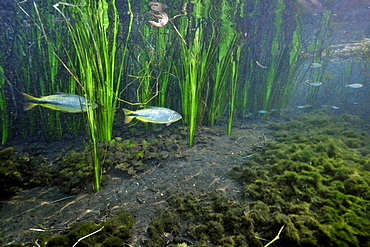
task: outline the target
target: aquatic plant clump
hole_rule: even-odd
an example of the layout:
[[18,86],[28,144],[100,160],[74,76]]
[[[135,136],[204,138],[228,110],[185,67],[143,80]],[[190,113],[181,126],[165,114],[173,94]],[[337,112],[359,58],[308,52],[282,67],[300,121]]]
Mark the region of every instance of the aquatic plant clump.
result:
[[244,197],[256,201],[250,204],[251,210],[250,217],[254,218],[254,224],[257,232],[265,232],[268,239],[278,223],[286,225],[279,240],[276,244],[280,246],[296,245],[315,246],[370,246],[370,218],[369,214],[370,196],[370,143],[368,131],[362,130],[363,122],[357,117],[346,114],[340,117],[332,117],[321,113],[314,115],[304,115],[288,122],[276,123],[271,125],[276,137],[276,142],[267,143],[261,152],[255,155],[242,166],[235,168],[230,172],[244,185]]
[[[153,138],[133,140],[123,140],[119,137],[112,141],[99,142],[97,149],[101,164],[103,177],[102,178],[103,186],[105,181],[110,177],[108,176],[110,170],[114,169],[127,176],[131,176],[147,170],[152,166],[160,164],[164,164],[169,157],[179,152],[184,144],[179,135],[163,135],[161,139]],[[63,155],[55,162],[57,166],[53,183],[63,187],[65,193],[76,194],[82,190],[92,181],[93,173],[92,169],[93,159],[91,152],[92,146],[87,146],[83,151],[79,152],[75,151],[71,151]]]
[[22,190],[27,188],[31,188],[42,185],[47,185],[52,179],[52,175],[48,165],[43,157],[31,157],[26,154],[19,155],[21,154],[16,153],[12,147],[4,148],[0,147],[0,183],[1,199],[11,196]]
[[79,246],[124,246],[131,233],[131,230],[134,225],[134,220],[131,214],[126,212],[123,210],[119,210],[114,216],[104,222],[97,224],[90,221],[83,223],[77,223],[71,226],[67,234],[63,235],[58,235],[51,237],[47,235],[41,235],[38,240],[42,240],[41,246],[58,246],[62,247],[67,246],[75,246],[77,242]]
[[171,196],[168,200],[170,207],[166,210],[161,212],[150,224],[149,230],[151,238],[146,241],[145,246],[242,246],[263,246],[254,229],[254,222],[252,218],[248,216],[248,211],[245,204],[233,201],[226,197],[216,193],[212,193],[199,196],[190,194],[184,196],[176,195]]

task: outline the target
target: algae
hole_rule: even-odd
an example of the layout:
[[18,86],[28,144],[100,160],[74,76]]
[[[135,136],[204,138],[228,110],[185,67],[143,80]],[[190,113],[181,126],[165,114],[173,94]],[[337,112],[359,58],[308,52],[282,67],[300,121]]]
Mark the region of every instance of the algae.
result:
[[[42,239],[40,246],[54,246],[67,247],[73,246],[77,241],[79,246],[86,246],[90,247],[95,246],[103,246],[107,247],[120,246],[124,246],[131,233],[131,230],[134,225],[134,221],[132,215],[121,209],[115,215],[104,222],[97,224],[91,221],[83,223],[76,223],[68,229],[66,234],[51,236],[44,235],[39,237],[39,240]],[[95,232],[95,234],[91,234]]]
[[[179,135],[170,135],[164,136],[160,139],[152,137],[147,139],[139,138],[128,140],[122,140],[122,138],[117,138],[112,141],[106,141],[98,143],[98,155],[102,169],[102,185],[104,186],[109,179],[109,172],[114,169],[127,176],[134,176],[139,173],[147,170],[154,165],[164,164],[167,159],[172,155],[178,154],[181,150],[184,144]],[[75,194],[84,189],[93,178],[93,170],[92,166],[93,162],[92,147],[88,145],[81,151],[71,151],[60,156],[55,163],[56,167],[53,183],[63,187],[64,193]]]
[[[370,217],[368,213],[370,206],[370,187],[369,156],[363,150],[370,150],[370,141],[364,123],[357,117],[346,114],[342,116],[330,116],[323,113],[307,114],[295,118],[290,121],[271,124],[271,128],[276,137],[275,142],[267,143],[258,155],[254,156],[240,167],[235,168],[230,172],[236,179],[244,184],[244,196],[257,202],[251,204],[252,211],[258,210],[256,216],[252,213],[257,229],[265,225],[275,214],[280,213],[287,216],[290,220],[276,245],[285,247],[289,244],[309,246],[368,246],[370,237]],[[273,229],[263,229],[270,233]]]
[[44,158],[40,156],[36,157],[32,157],[27,154],[18,154],[12,147],[4,148],[0,147],[0,183],[1,199],[9,197],[13,195],[22,190],[49,184],[52,179],[51,169],[50,171],[48,164]]
[[[149,229],[151,238],[146,241],[145,246],[175,246],[186,243],[189,246],[248,246],[248,243],[254,243],[249,246],[263,246],[260,241],[256,238],[253,229],[252,219],[244,214],[245,206],[243,203],[232,201],[225,196],[221,196],[215,192],[203,195],[186,194],[185,196],[177,195],[173,195],[167,200],[170,206],[167,210],[160,212],[156,218],[151,221]],[[171,233],[172,238],[168,239],[166,233]]]
[[[79,150],[73,150],[66,153],[64,150],[53,160],[47,162],[45,157],[40,156],[34,157],[27,154],[18,154],[12,147],[4,148],[0,147],[0,188],[3,192],[0,198],[6,198],[11,196],[24,189],[32,188],[36,186],[56,185],[62,187],[64,193],[71,194],[76,194],[85,189],[90,184],[93,179],[93,167],[94,161],[92,145],[87,144]],[[134,176],[149,169],[150,167],[164,165],[170,157],[175,157],[181,153],[185,143],[184,137],[179,134],[171,134],[166,132],[157,136],[139,137],[133,137],[127,140],[117,137],[112,141],[103,141],[98,143],[98,155],[102,170],[102,185],[104,186],[110,179],[109,172],[114,170],[125,176]]]
[[362,127],[366,125],[357,117],[346,114],[342,116],[330,116],[323,113],[316,114],[308,114],[293,118],[289,121],[271,124],[270,128],[275,136],[275,141],[268,143],[243,164],[232,169],[229,174],[243,184],[244,201],[233,201],[215,192],[201,195],[173,195],[168,199],[169,207],[152,220],[149,229],[151,238],[146,241],[145,246],[266,246],[284,226],[278,240],[274,242],[274,246],[370,246],[370,217],[368,213],[370,206],[370,161],[368,152],[370,145],[367,130]]

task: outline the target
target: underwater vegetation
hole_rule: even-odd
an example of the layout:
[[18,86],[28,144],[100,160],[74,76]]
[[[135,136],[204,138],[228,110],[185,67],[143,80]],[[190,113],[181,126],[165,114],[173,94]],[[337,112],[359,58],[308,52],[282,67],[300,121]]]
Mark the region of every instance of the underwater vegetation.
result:
[[231,173],[244,185],[244,197],[256,201],[250,204],[251,210],[251,217],[254,218],[256,231],[266,233],[275,230],[278,222],[286,225],[281,237],[276,244],[283,246],[289,244],[309,246],[370,246],[370,217],[368,213],[370,200],[370,144],[368,131],[363,130],[364,123],[357,117],[346,114],[339,117],[332,117],[320,112],[319,114],[305,115],[287,122],[275,123],[271,125],[277,141],[268,143],[259,154],[255,155],[240,167],[233,169]]
[[[248,216],[246,209],[246,204],[232,201],[225,196],[221,196],[215,192],[214,193],[201,195],[188,194],[184,196],[178,195],[173,195],[168,199],[169,207],[167,210],[160,212],[158,216],[151,222],[149,229],[151,237],[147,242],[145,246],[239,246],[263,246],[254,230],[254,222],[252,218]],[[276,230],[276,235],[279,229]]]
[[274,123],[270,126],[275,135],[275,141],[267,143],[261,151],[255,154],[241,166],[233,168],[229,173],[243,184],[243,195],[246,201],[233,201],[217,193],[198,195],[191,194],[171,196],[168,200],[169,206],[167,210],[163,211],[152,221],[149,229],[151,237],[147,242],[148,246],[223,246],[265,246],[276,237],[280,229],[284,226],[279,239],[274,242],[274,246],[370,246],[370,217],[368,213],[370,208],[370,146],[369,133],[362,128],[366,125],[357,117],[349,115],[337,116],[330,116],[320,113],[303,115],[286,122]]
[[49,172],[48,166],[44,158],[40,156],[38,157],[31,157],[27,154],[17,154],[12,147],[4,148],[0,147],[0,183],[1,199],[6,198],[13,195],[22,190],[28,188],[32,188],[37,186],[46,185],[51,182],[52,176]]
[[[133,176],[138,173],[148,170],[151,166],[163,164],[169,157],[179,152],[184,144],[179,135],[171,135],[171,137],[160,139],[153,138],[149,139],[127,140],[122,141],[119,137],[112,141],[99,142],[98,147],[98,151],[99,157],[102,157],[101,164],[102,164],[103,184],[109,177],[108,175],[110,170],[121,171],[122,175]],[[93,162],[91,152],[91,146],[87,146],[83,152],[72,151],[64,155],[60,159],[57,163],[58,167],[58,176],[55,177],[54,183],[60,185],[64,188],[64,192],[75,194],[79,192],[91,182],[93,178],[92,167]]]
[[101,223],[97,224],[90,221],[85,223],[76,223],[68,229],[68,233],[51,237],[47,235],[42,235],[38,237],[39,246],[53,246],[68,247],[73,246],[78,242],[78,246],[101,246],[103,247],[124,246],[125,241],[130,236],[132,227],[134,226],[134,220],[130,213],[120,210],[112,217]]
[[[40,186],[52,185],[61,186],[64,193],[73,194],[77,194],[93,181],[93,166],[92,145],[87,145],[81,150],[73,150],[66,153],[62,153],[52,162],[48,162],[41,156],[37,157],[33,157],[27,154],[17,154],[12,147],[6,148],[0,148],[0,177],[2,196],[4,198],[11,196],[24,189]],[[131,140],[123,140],[118,136],[112,141],[105,141],[99,142],[97,148],[102,166],[102,180],[103,184],[109,180],[109,172],[113,169],[120,174],[124,176],[133,176],[138,173],[148,170],[151,167],[158,165],[164,165],[167,159],[179,153],[185,145],[185,141],[182,135],[178,134],[162,134],[160,138],[154,136],[146,138],[134,138]]]

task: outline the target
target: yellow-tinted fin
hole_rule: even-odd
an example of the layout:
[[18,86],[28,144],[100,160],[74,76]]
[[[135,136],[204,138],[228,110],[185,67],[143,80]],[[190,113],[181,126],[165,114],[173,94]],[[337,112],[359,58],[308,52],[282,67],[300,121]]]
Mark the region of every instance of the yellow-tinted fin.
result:
[[[24,110],[29,110],[37,105],[35,102],[34,104],[34,102],[39,100],[39,99],[33,96],[29,95],[25,93],[22,93],[22,94],[24,97],[25,101]],[[33,102],[29,102],[29,101],[33,101]]]
[[134,117],[129,116],[127,115],[133,112],[133,111],[123,108],[122,110],[124,111],[125,115],[125,120],[124,121],[126,124],[130,122]]

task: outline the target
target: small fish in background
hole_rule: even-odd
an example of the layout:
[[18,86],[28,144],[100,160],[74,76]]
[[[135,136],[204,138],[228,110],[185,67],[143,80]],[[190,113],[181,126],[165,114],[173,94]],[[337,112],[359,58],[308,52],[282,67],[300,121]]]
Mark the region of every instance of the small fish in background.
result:
[[321,64],[319,63],[311,63],[311,68],[320,68],[321,66]]
[[317,87],[322,85],[322,82],[306,82],[307,87],[308,86],[312,86]]
[[344,87],[354,88],[352,89],[362,88],[363,86],[363,84],[357,83],[352,83],[354,84],[349,84]]
[[133,119],[135,118],[143,122],[148,122],[168,125],[181,119],[182,117],[180,114],[170,109],[161,107],[150,106],[148,108],[135,111],[132,111],[127,109],[123,109],[123,110],[125,114],[125,118],[124,122],[127,124],[128,123]]
[[263,114],[267,114],[269,112],[265,110],[261,110],[259,111],[258,112],[258,113]]
[[307,105],[302,105],[296,107],[299,109],[309,108],[313,106],[312,105],[306,104]]
[[[71,113],[75,113],[86,112],[87,108],[90,104],[90,101],[83,97],[77,95],[59,92],[54,95],[43,96],[39,98],[29,95],[25,93],[22,93],[25,99],[25,103],[24,110],[29,110],[38,105],[54,110]],[[96,108],[98,105],[94,103],[92,108]]]
[[320,106],[326,108],[339,109],[339,107],[332,105],[322,105]]
[[247,112],[247,113],[242,115],[243,118],[248,118],[253,116],[253,113],[249,112]]

